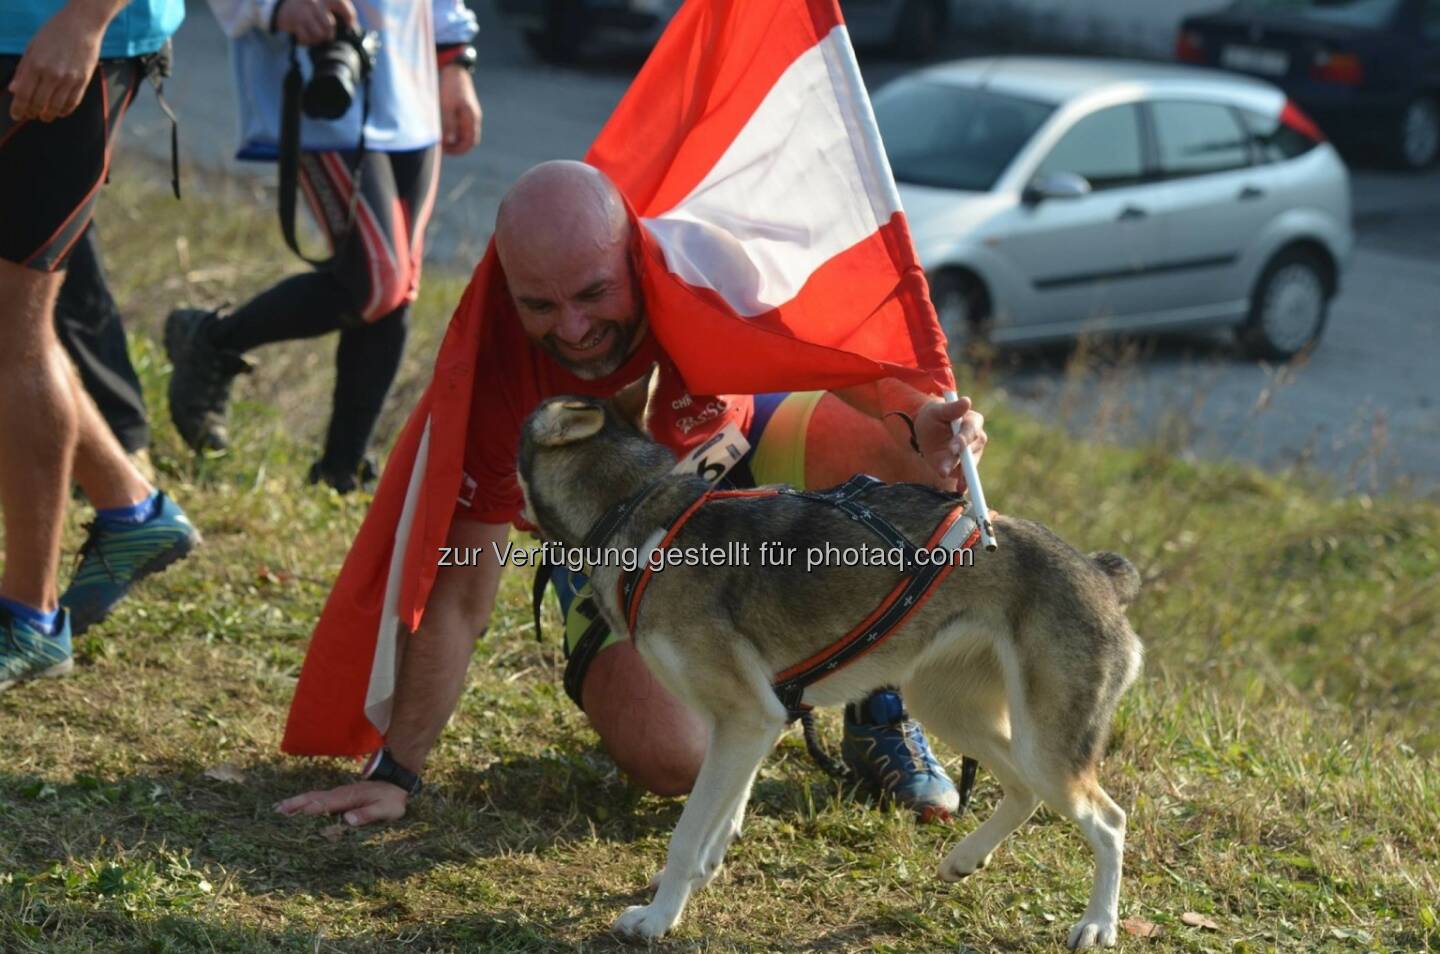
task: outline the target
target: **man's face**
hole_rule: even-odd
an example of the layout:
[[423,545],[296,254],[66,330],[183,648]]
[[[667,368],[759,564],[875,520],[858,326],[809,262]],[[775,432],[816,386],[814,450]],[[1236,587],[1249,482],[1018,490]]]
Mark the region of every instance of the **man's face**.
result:
[[623,365],[643,325],[643,311],[625,240],[619,240],[600,245],[576,243],[553,254],[519,256],[519,260],[505,262],[507,282],[523,328],[528,337],[578,377],[591,381],[609,375]]

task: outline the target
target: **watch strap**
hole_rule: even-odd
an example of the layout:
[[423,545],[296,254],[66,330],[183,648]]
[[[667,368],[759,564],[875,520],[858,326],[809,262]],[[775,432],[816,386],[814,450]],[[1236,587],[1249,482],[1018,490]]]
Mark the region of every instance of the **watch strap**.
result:
[[424,788],[421,777],[403,766],[392,756],[387,748],[382,748],[370,756],[362,770],[362,777],[366,780],[387,782],[403,789],[410,795],[416,795]]
[[460,44],[445,44],[437,47],[437,62],[440,67],[451,65],[459,65],[468,72],[473,73],[478,61],[478,54],[474,46],[468,43]]

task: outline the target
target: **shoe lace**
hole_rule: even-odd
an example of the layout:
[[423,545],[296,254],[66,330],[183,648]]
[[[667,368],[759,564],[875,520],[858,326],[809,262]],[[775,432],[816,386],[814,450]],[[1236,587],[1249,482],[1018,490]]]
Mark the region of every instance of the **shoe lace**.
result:
[[916,772],[922,771],[936,773],[941,771],[940,764],[929,744],[919,723],[908,718],[898,726],[904,744],[903,747],[910,757],[910,770]]
[[92,553],[98,557],[99,561],[111,579],[116,580],[115,570],[110,564],[100,541],[103,531],[98,520],[91,520],[83,525],[87,535],[77,553],[75,566],[77,570]]

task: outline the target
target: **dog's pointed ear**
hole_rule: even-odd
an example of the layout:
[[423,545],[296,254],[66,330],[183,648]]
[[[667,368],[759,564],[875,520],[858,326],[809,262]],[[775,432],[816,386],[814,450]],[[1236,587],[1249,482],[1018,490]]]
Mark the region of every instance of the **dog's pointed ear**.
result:
[[576,442],[592,436],[604,427],[605,416],[603,408],[588,402],[570,399],[552,401],[544,406],[536,422],[534,436],[537,444],[548,447],[557,447]]
[[619,415],[630,422],[637,430],[644,432],[650,401],[658,383],[658,366],[652,364],[650,370],[640,378],[616,392],[610,400],[613,407]]

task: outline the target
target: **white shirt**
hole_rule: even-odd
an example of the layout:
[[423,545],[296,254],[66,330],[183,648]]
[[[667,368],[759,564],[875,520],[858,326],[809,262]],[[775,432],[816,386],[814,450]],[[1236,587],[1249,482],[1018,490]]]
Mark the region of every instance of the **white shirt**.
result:
[[[476,18],[461,0],[353,0],[362,30],[378,32],[381,44],[369,82],[369,112],[365,130],[366,148],[375,151],[410,151],[434,145],[440,137],[436,43],[467,43],[478,30]],[[240,115],[239,159],[275,159],[278,149],[284,75],[290,66],[291,36],[267,31],[277,0],[209,0],[219,23],[232,40],[231,51]],[[363,93],[357,80],[355,100],[347,115],[331,122],[302,117],[301,148],[307,151],[349,150],[357,147]],[[308,83],[311,62],[305,49],[296,49],[302,73]]]

